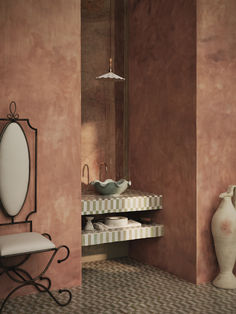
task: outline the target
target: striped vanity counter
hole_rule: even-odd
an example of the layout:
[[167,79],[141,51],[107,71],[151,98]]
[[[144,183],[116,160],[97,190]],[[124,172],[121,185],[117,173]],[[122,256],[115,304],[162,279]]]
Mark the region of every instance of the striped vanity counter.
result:
[[82,194],[82,215],[91,215],[98,214],[127,212],[138,211],[144,211],[162,209],[162,196],[160,195],[152,194],[129,189],[129,190],[118,196],[109,196],[93,194]]
[[121,228],[108,231],[82,231],[82,246],[86,246],[102,244],[109,243],[124,241],[156,237],[160,237],[164,235],[164,226],[159,224],[155,224],[151,225],[143,225],[140,227]]

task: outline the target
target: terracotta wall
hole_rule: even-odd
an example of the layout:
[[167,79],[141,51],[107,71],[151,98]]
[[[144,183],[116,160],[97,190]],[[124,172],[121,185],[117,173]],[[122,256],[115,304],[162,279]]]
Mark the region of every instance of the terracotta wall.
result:
[[[115,179],[122,167],[123,148],[122,144],[123,128],[123,113],[124,91],[123,84],[105,81],[97,80],[95,78],[109,71],[110,45],[110,0],[95,0],[97,1],[84,0],[82,3],[82,87],[82,127],[81,131],[82,145],[81,159],[82,165],[88,164],[90,172],[90,181],[99,179],[99,165],[104,162],[108,165],[108,173],[106,174],[103,167],[101,179],[110,178]],[[113,60],[113,71],[118,74],[123,76],[124,68],[124,15],[123,8],[124,2],[119,0],[113,0],[111,3],[111,53]],[[84,176],[82,176],[83,190],[89,189],[87,185],[88,181],[86,171]]]
[[[218,269],[210,227],[212,216],[219,202],[218,195],[236,181],[236,173],[234,167],[236,159],[235,136],[235,120],[236,116],[235,103],[234,82],[236,63],[235,43],[236,39],[236,6],[235,1],[220,0],[216,2],[198,0],[196,9],[195,2],[181,1],[174,3],[170,1],[159,1],[155,3],[143,0],[130,2],[130,24],[129,49],[130,75],[129,80],[130,90],[130,160],[131,178],[136,187],[165,195],[163,212],[154,216],[154,220],[165,224],[166,234],[163,239],[132,243],[132,255],[146,262],[151,263],[193,282],[202,283],[213,279]],[[197,20],[195,17],[197,8]]]
[[197,84],[197,167],[198,171],[197,182],[197,223],[198,227],[197,244],[198,249],[197,262],[197,279],[199,283],[211,280],[215,275],[218,268],[216,261],[210,227],[211,218],[219,202],[218,194],[226,190],[227,186],[236,182],[236,172],[235,168],[236,160],[236,147],[235,143],[236,133],[235,125],[236,117],[236,101],[235,84],[236,62],[236,2],[233,0],[221,0],[217,1],[205,0],[199,0],[197,8],[197,75],[198,79]]
[[[8,112],[8,106],[11,100],[15,100],[20,117],[28,117],[34,127],[38,127],[38,212],[33,218],[35,231],[50,233],[56,245],[65,244],[69,246],[71,251],[71,256],[65,263],[59,264],[54,262],[47,274],[52,278],[53,284],[52,288],[75,286],[81,284],[80,249],[81,242],[80,213],[80,0],[37,0],[0,0],[0,97],[1,101],[0,110],[0,116],[5,117]],[[36,271],[41,263],[46,261],[46,257],[35,256],[29,264],[29,268]],[[2,298],[10,286],[8,278],[2,276],[0,280],[0,295]]]
[[127,129],[128,111],[128,99],[127,95],[128,85],[128,65],[127,67],[128,59],[127,51],[128,45],[127,41],[128,39],[127,23],[128,25],[127,16],[127,4],[128,0],[114,0],[114,35],[114,63],[115,71],[121,76],[125,78],[125,81],[115,83],[115,110],[116,119],[115,123],[116,141],[116,179],[118,180],[122,178],[128,177],[128,135]]
[[[99,179],[99,165],[105,162],[108,166],[108,173],[106,174],[103,167],[101,179],[110,178],[115,178],[116,166],[116,157],[115,138],[116,134],[115,127],[115,85],[111,82],[95,80],[95,78],[109,71],[110,45],[110,1],[106,0],[101,0],[95,1],[86,0],[82,2],[82,134],[82,154],[81,158],[82,166],[88,164],[90,172],[90,181]],[[114,19],[112,19],[112,54],[114,45]],[[84,184],[83,189],[87,189],[87,175],[81,178]],[[113,3],[111,8],[112,16],[114,15],[114,8]]]
[[195,1],[182,0],[178,1],[166,0],[168,1],[130,0],[129,5],[129,100],[130,178],[135,188],[164,195],[164,211],[154,214],[153,221],[165,224],[165,236],[161,239],[156,239],[131,242],[131,255],[138,259],[161,268],[193,282],[196,278],[196,119],[196,10]]

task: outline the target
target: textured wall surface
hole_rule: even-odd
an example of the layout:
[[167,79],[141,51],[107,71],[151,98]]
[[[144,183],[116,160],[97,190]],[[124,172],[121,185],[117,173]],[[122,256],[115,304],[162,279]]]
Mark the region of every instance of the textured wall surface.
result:
[[[53,282],[53,289],[60,287],[68,287],[80,284],[81,280],[80,259],[81,252],[80,215],[80,0],[67,0],[0,0],[0,97],[0,116],[5,117],[8,112],[8,106],[11,100],[15,100],[20,117],[28,117],[34,127],[38,127],[38,212],[33,218],[35,231],[50,233],[56,245],[65,244],[69,246],[71,251],[71,257],[64,263],[58,265],[55,261],[48,272]],[[46,256],[35,256],[28,266],[35,274],[42,263],[46,261]],[[0,296],[3,297],[10,285],[8,279],[3,276],[0,280]]]
[[161,239],[137,241],[131,243],[131,252],[132,256],[150,264],[156,265],[187,280],[194,282],[196,278],[196,136],[196,100],[196,12],[195,1],[182,0],[178,1],[150,1],[146,0],[140,1],[131,0],[129,4],[129,104],[130,118],[129,122],[130,156],[130,178],[135,188],[164,195],[164,208],[162,212],[154,215],[154,221],[165,224],[165,236]]
[[211,219],[214,212],[219,203],[218,197],[221,192],[225,191],[228,185],[236,183],[236,173],[235,169],[236,159],[236,147],[235,143],[236,133],[235,123],[236,119],[236,94],[235,90],[236,78],[236,4],[235,0],[225,0],[211,1],[199,0],[197,8],[197,49],[198,53],[197,60],[197,163],[198,174],[197,179],[197,218],[198,232],[197,239],[198,245],[197,266],[197,275],[199,283],[212,280],[216,273],[218,267],[215,256],[210,228]]
[[[114,126],[115,116],[113,89],[113,85],[103,81],[99,81],[94,78],[108,72],[110,50],[109,45],[109,0],[104,0],[92,1],[86,0],[82,2],[82,87],[82,126],[81,130],[82,150],[81,158],[82,166],[87,163],[90,170],[90,181],[99,179],[99,163],[106,162],[109,166],[110,176],[114,175],[115,161],[115,130]],[[86,176],[81,178],[84,184],[87,184],[87,178]],[[105,177],[105,173],[103,168],[103,180]]]
[[[101,179],[110,178],[116,179],[122,167],[123,157],[123,98],[124,84],[115,82],[96,80],[95,78],[109,71],[109,64],[110,52],[113,59],[113,72],[123,76],[124,58],[124,22],[123,1],[117,0],[111,2],[111,38],[110,35],[110,0],[95,0],[97,1],[84,0],[82,3],[82,94],[82,127],[81,131],[82,147],[81,159],[82,165],[88,164],[90,171],[90,181],[99,179],[99,165],[105,161],[108,166],[108,172],[106,175],[103,167]],[[82,177],[83,189],[87,189],[87,176]],[[111,50],[110,47],[110,38],[111,40]]]
[[[86,0],[82,2],[82,130],[82,156],[81,154],[82,167],[86,162],[89,166],[90,172],[90,181],[99,179],[99,164],[105,161],[109,168],[109,174],[107,178],[115,176],[115,114],[114,91],[114,84],[110,82],[95,80],[96,77],[109,71],[110,43],[110,19],[110,8],[108,0],[100,0],[93,2]],[[82,178],[82,182],[87,185],[87,177]],[[103,167],[102,179],[105,180],[105,173]]]

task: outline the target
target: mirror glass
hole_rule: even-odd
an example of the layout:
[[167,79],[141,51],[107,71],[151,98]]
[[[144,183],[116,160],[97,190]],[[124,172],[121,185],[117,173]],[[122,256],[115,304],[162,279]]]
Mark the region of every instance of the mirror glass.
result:
[[20,124],[16,122],[11,122],[6,125],[1,134],[0,141],[0,197],[1,205],[3,209],[7,215],[12,217],[18,214],[22,208],[24,204],[27,194],[29,185],[30,169],[30,158],[28,144],[24,131]]

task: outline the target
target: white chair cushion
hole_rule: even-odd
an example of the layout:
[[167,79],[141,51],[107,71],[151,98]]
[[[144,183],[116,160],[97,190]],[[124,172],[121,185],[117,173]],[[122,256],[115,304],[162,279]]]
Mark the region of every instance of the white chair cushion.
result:
[[28,232],[24,233],[21,233],[5,235],[0,236],[0,256],[4,256],[19,255],[29,253],[33,253],[45,251],[55,248],[55,247],[54,243],[42,235],[38,233],[32,232]]

